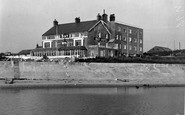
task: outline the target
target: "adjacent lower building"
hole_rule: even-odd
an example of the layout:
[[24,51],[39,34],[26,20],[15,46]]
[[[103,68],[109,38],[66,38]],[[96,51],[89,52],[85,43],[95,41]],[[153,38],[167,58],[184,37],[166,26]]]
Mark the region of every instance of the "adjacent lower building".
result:
[[31,55],[34,56],[38,56],[42,57],[44,55],[48,56],[50,58],[60,58],[76,56],[77,57],[116,57],[124,55],[131,55],[142,54],[143,52],[143,29],[136,27],[116,22],[115,19],[115,15],[111,14],[108,21],[108,16],[104,11],[103,15],[98,14],[96,20],[85,21],[81,21],[79,17],[75,18],[75,21],[72,23],[58,24],[58,21],[56,20],[53,21],[53,27],[52,27],[42,35],[42,47],[37,48],[33,50]]

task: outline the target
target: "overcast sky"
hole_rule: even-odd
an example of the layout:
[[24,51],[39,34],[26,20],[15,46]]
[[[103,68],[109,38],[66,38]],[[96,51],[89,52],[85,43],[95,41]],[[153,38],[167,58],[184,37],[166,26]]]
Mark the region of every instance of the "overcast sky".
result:
[[175,47],[178,48],[179,46],[179,41],[181,44],[181,48],[185,49],[185,18],[184,14],[185,14],[184,0],[0,0],[0,52],[6,52],[8,51],[16,53],[23,49],[34,49],[37,43],[41,46],[41,40],[42,34],[52,27],[54,19],[57,19],[60,25],[61,23],[74,22],[74,17],[80,17],[82,21],[91,20],[96,19],[97,14],[103,12],[103,9],[105,9],[107,14],[109,15],[114,13],[116,17],[116,21],[132,25],[137,26],[144,29],[144,51],[147,51],[151,48],[155,46],[164,46],[169,48],[174,49],[174,39],[175,41]]

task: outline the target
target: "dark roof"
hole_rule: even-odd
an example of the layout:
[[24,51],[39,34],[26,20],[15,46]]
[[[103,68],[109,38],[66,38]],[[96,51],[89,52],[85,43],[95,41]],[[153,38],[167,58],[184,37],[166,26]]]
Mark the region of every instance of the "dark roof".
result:
[[170,48],[158,46],[156,46],[154,47],[147,52],[148,53],[154,53],[168,51],[172,51]]
[[32,50],[35,51],[54,51],[55,50],[56,52],[57,48],[36,48]]
[[29,53],[33,50],[30,49],[28,50],[23,50],[18,53],[18,55],[24,55],[31,54]]
[[84,46],[69,46],[67,47],[60,47],[59,50],[76,50],[74,49],[79,50],[86,50],[88,49]]
[[143,30],[143,29],[134,25],[127,24],[123,23],[115,22],[116,25],[120,25],[129,27],[139,29]]
[[[93,20],[89,21],[86,21],[78,23],[73,22],[75,23],[73,23],[59,24],[58,27],[58,34],[67,34],[77,32],[83,32],[87,31],[93,26],[97,23],[97,20]],[[43,34],[43,36],[51,35],[55,35],[56,33],[56,27],[53,26],[53,27]]]
[[55,51],[60,50],[58,51],[63,50],[76,50],[74,49],[79,50],[87,50],[85,46],[67,46],[67,47],[53,48],[37,48],[32,51]]

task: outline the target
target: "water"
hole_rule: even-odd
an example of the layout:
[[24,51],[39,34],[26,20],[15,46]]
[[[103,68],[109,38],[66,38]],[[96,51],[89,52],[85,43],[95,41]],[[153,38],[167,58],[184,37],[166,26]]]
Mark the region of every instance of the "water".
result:
[[138,88],[140,89],[132,88],[71,88],[49,89],[24,89],[20,90],[16,89],[0,89],[0,114],[3,115],[180,115],[184,115],[184,90],[185,88],[181,87],[168,87],[164,88],[160,87],[161,88]]

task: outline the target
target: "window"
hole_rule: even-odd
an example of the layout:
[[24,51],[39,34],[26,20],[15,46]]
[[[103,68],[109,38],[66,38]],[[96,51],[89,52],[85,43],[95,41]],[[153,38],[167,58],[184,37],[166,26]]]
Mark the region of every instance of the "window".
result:
[[130,35],[132,32],[132,30],[130,28],[129,31]]
[[132,46],[131,47],[130,45],[129,50],[132,50]]
[[137,39],[135,38],[134,37],[134,42],[137,43]]
[[124,30],[122,31],[126,33],[126,29],[122,29]]
[[50,42],[46,42],[45,44],[44,42],[44,47],[46,48],[50,48]]
[[117,34],[116,38],[118,41],[118,37],[119,37]]
[[137,49],[135,45],[134,48],[135,52]]
[[126,37],[123,37],[123,40],[126,41]]
[[127,49],[127,47],[128,46],[124,45],[124,49]]
[[140,51],[142,51],[142,47],[140,47]]
[[106,34],[106,39],[108,39],[108,34]]
[[98,34],[99,38],[101,38],[101,33]]
[[72,37],[74,35],[70,34],[69,33],[69,37]]
[[63,34],[62,35],[61,33],[60,38],[63,38]]
[[68,41],[67,46],[73,46],[73,42],[69,42]]
[[118,27],[118,31],[121,31],[121,27]]
[[131,36],[130,38],[129,36],[129,42],[133,41],[132,40]]
[[120,43],[119,47],[120,45],[119,49],[122,49],[122,45]]
[[122,37],[120,34],[120,41]]
[[142,39],[140,39],[140,45],[142,43]]
[[139,31],[139,35],[142,35],[142,31]]
[[81,40],[76,40],[75,42],[75,46],[81,46]]

